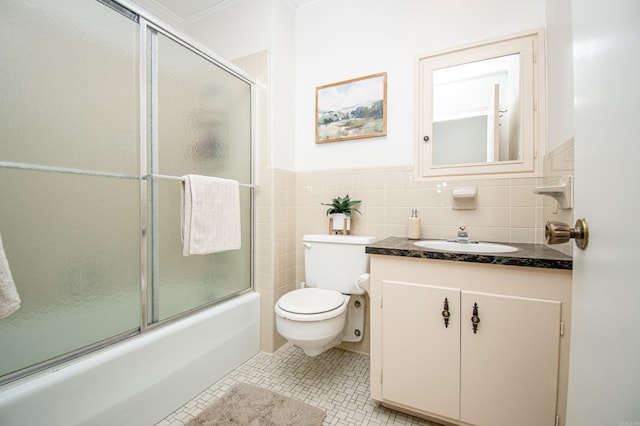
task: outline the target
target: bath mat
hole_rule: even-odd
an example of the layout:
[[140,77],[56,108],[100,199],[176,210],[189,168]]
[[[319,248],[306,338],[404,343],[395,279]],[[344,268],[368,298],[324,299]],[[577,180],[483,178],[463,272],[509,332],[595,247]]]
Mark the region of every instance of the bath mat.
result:
[[185,424],[189,426],[237,425],[264,426],[279,426],[292,425],[301,426],[321,426],[326,413],[322,410],[294,399],[286,397],[265,389],[244,383],[240,383],[235,385],[224,395],[213,403],[197,416]]

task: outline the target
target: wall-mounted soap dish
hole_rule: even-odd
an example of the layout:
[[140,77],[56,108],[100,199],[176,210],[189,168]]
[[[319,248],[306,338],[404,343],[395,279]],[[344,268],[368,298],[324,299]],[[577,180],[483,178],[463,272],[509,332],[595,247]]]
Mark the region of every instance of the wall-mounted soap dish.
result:
[[457,210],[471,210],[476,209],[477,205],[477,191],[476,187],[460,187],[452,189],[452,209]]
[[533,192],[537,194],[546,195],[550,196],[557,200],[559,209],[569,209],[573,208],[573,177],[569,175],[561,178],[556,185],[547,185],[533,189]]

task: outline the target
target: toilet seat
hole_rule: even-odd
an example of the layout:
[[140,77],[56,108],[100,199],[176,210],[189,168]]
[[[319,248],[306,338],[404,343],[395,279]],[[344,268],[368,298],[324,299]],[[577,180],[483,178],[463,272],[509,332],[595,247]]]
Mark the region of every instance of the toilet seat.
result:
[[334,290],[330,290],[317,288],[305,288],[292,291],[282,296],[278,301],[276,305],[276,313],[285,318],[296,321],[319,321],[335,317],[343,313],[347,308],[349,297]]

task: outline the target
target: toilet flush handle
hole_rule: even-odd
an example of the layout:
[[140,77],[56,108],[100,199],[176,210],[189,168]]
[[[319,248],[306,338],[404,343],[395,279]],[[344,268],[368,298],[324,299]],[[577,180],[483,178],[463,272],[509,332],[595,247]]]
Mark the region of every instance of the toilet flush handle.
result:
[[370,275],[369,273],[365,273],[361,275],[360,275],[356,281],[355,284],[356,288],[357,288],[364,291],[364,292],[369,293],[370,289]]
[[303,243],[303,247],[306,249],[311,249],[312,247],[313,246],[309,243],[305,243],[307,242]]

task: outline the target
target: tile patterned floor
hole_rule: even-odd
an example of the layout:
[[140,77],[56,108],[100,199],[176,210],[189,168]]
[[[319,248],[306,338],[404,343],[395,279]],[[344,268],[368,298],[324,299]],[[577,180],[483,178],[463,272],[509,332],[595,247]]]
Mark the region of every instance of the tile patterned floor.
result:
[[369,356],[359,354],[334,348],[314,358],[308,357],[299,349],[287,344],[274,354],[259,353],[163,420],[156,426],[175,426],[182,425],[198,414],[235,384],[239,382],[252,384],[302,401],[325,410],[327,414],[323,425],[412,425],[439,426],[436,424],[382,407],[376,407],[369,395]]

